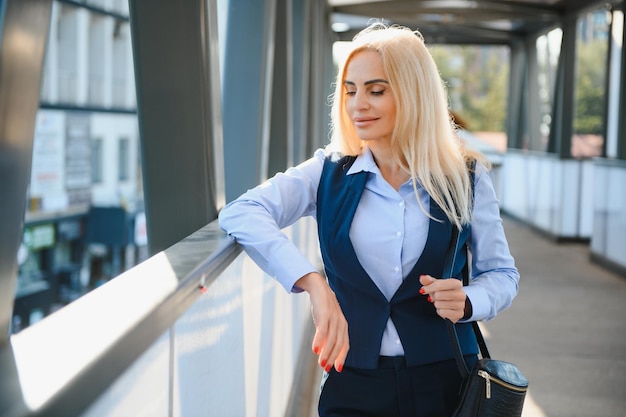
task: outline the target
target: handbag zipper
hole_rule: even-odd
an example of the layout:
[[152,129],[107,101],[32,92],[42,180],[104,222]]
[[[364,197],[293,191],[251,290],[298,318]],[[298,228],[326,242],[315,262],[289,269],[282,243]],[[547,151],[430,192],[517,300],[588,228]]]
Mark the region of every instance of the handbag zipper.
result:
[[521,388],[517,386],[508,383],[497,378],[492,377],[489,373],[483,370],[479,370],[478,373],[479,376],[485,379],[486,389],[486,398],[489,399],[491,398],[491,381],[502,386],[515,391],[520,392],[525,392],[527,388]]
[[491,389],[490,376],[487,372],[483,370],[479,370],[478,373],[479,376],[485,379],[486,387],[486,398],[489,399],[491,398]]

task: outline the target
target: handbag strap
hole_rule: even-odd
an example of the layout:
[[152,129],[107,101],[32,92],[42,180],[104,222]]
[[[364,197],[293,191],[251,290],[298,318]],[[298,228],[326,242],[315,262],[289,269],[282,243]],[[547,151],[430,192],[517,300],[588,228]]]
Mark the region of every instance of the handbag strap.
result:
[[[464,380],[469,374],[469,369],[465,361],[460,344],[454,323],[448,319],[445,319],[448,335],[454,352],[457,365],[460,375]],[[446,256],[446,260],[444,272],[448,272],[447,277],[452,277],[456,254],[460,239],[460,232],[458,228],[453,226],[451,243]],[[471,324],[479,346],[480,353],[483,358],[491,358],[484,338],[477,322],[473,321]],[[468,258],[466,255],[466,262],[463,268],[463,285],[466,286],[469,284],[469,277]],[[464,248],[467,252],[467,247]]]

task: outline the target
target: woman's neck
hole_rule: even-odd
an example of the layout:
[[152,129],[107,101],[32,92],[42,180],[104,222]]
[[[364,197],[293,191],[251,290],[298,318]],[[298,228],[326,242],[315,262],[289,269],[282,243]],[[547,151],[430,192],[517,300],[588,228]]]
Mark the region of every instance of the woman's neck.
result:
[[400,186],[408,180],[410,176],[400,165],[394,156],[390,146],[376,146],[379,144],[370,144],[370,149],[374,159],[383,177],[396,191],[399,190]]

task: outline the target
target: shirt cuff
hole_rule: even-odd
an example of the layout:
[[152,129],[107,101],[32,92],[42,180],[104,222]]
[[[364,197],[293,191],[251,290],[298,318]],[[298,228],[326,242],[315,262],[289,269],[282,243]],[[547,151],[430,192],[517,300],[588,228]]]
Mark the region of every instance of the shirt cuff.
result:
[[268,262],[269,265],[273,265],[271,273],[274,279],[278,281],[288,293],[293,293],[303,292],[303,290],[295,285],[296,281],[305,275],[312,272],[319,272],[319,269],[314,267],[310,261],[301,253],[299,249],[292,244],[289,243],[284,245],[273,253]]
[[482,287],[469,285],[463,288],[471,304],[472,308],[472,313],[470,317],[466,319],[464,318],[461,322],[466,322],[477,321],[489,315],[490,307],[489,299],[487,293]]

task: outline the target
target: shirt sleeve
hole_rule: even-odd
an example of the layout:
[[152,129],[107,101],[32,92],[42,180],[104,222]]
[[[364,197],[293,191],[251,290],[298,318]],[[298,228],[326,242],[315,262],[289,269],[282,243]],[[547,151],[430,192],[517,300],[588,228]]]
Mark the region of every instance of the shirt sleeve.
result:
[[471,259],[471,278],[469,284],[465,289],[472,306],[472,315],[467,321],[481,320],[486,321],[493,319],[499,312],[509,307],[512,301],[517,294],[520,276],[510,252],[502,224],[499,206],[491,179],[486,168],[482,165],[478,165],[475,177],[474,204],[471,225],[471,238],[469,242],[469,248]]
[[291,225],[304,216],[314,216],[316,212],[317,191],[324,161],[325,153],[321,149],[316,151],[314,156],[301,164],[275,176],[243,194],[235,200],[226,205],[220,212],[218,217],[220,226],[225,232],[234,237],[254,262],[265,272],[273,277],[289,292],[300,292],[300,288],[293,286],[297,280],[308,273],[319,271],[312,264],[281,230]]

